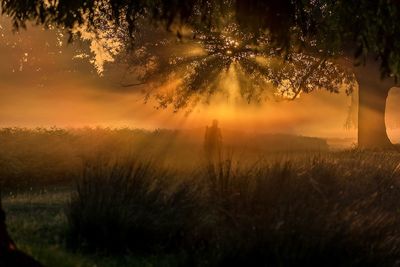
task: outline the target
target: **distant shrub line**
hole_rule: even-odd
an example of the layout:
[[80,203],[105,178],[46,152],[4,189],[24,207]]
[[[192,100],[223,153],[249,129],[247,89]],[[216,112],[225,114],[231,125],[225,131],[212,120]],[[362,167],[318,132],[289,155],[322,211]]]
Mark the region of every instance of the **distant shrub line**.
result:
[[[94,160],[99,156],[109,159],[117,158],[123,155],[143,155],[158,161],[158,165],[170,165],[189,170],[196,168],[204,153],[203,146],[205,128],[179,131],[175,130],[161,129],[150,131],[141,129],[121,128],[90,128],[64,129],[54,127],[53,128],[0,128],[0,185],[4,189],[14,191],[52,185],[59,185],[66,186],[71,185],[72,178],[78,176],[83,161]],[[306,151],[327,152],[328,146],[324,139],[290,135],[274,135],[260,134],[249,137],[243,133],[226,130],[223,134],[223,144],[228,148],[246,159],[254,160],[263,155],[296,150],[298,154]]]

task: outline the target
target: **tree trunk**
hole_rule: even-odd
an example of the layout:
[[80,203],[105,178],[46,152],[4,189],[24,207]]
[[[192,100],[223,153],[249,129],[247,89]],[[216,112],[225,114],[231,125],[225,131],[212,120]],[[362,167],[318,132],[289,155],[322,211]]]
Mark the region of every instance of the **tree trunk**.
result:
[[358,123],[358,147],[362,149],[390,149],[394,148],[387,135],[385,121],[385,117],[386,101],[390,88],[378,89],[362,83],[359,83],[359,100]]
[[359,93],[358,130],[358,146],[360,149],[385,150],[394,150],[395,146],[391,142],[388,137],[386,130],[385,118],[386,102],[390,89],[394,86],[394,82],[388,79],[381,80],[379,69],[376,62],[367,62],[367,66],[358,67],[356,71],[357,80],[359,85]]

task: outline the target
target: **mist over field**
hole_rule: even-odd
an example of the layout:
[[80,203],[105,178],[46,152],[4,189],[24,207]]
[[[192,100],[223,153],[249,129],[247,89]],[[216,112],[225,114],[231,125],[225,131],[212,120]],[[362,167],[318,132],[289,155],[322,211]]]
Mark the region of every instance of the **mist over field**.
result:
[[[151,130],[160,128],[175,129],[205,128],[214,119],[218,119],[222,127],[229,130],[237,130],[246,132],[281,133],[323,137],[337,137],[356,138],[355,129],[346,130],[344,128],[351,99],[344,94],[333,94],[321,91],[308,95],[304,95],[297,101],[286,101],[278,103],[272,100],[262,104],[248,103],[239,99],[226,99],[207,105],[201,105],[188,115],[183,111],[177,114],[169,110],[156,110],[153,103],[144,104],[143,96],[138,88],[125,88],[120,85],[124,66],[116,66],[106,62],[104,67],[109,70],[101,77],[97,75],[96,70],[89,62],[95,55],[90,49],[90,41],[78,41],[67,45],[67,35],[57,30],[42,30],[38,27],[30,26],[29,30],[12,33],[9,20],[2,18],[1,38],[6,41],[0,43],[0,56],[7,64],[1,64],[0,76],[3,81],[0,86],[0,127],[78,127],[93,126],[143,128]],[[84,58],[78,57],[83,53],[88,54]]]
[[398,80],[400,75],[399,29],[400,9],[391,1],[350,1],[338,4],[331,1],[235,1],[174,1],[106,0],[58,1],[46,0],[18,1],[0,0],[0,267],[28,267],[237,266],[398,266],[400,261],[399,201],[400,197],[400,93]]

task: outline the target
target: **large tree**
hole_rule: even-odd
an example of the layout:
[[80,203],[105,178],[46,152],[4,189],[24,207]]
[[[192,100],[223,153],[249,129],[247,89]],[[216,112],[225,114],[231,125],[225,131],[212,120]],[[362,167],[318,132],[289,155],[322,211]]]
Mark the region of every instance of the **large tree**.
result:
[[[192,76],[187,84],[203,84],[204,80],[196,80],[196,77],[209,77],[217,74],[213,70],[226,67],[228,63],[239,59],[244,62],[251,53],[257,55],[267,53],[271,56],[285,58],[288,65],[296,68],[286,73],[300,73],[293,82],[292,91],[296,94],[301,91],[309,92],[312,84],[331,90],[340,84],[336,78],[321,83],[318,75],[333,73],[327,70],[338,70],[332,63],[337,62],[345,62],[344,58],[351,59],[349,66],[353,68],[359,87],[359,117],[358,121],[359,137],[358,143],[360,148],[393,148],[386,134],[385,117],[386,99],[390,88],[396,85],[400,72],[400,2],[396,0],[369,0],[347,1],[313,0],[282,0],[278,1],[246,0],[96,0],[27,0],[21,1],[1,0],[2,12],[10,16],[13,20],[15,28],[23,27],[28,20],[41,24],[56,24],[70,30],[84,24],[94,32],[104,30],[104,24],[98,22],[100,18],[112,21],[118,26],[126,28],[126,33],[134,42],[139,35],[140,22],[144,20],[164,25],[169,30],[173,29],[179,38],[184,38],[183,26],[190,28],[194,39],[198,37],[213,56],[204,61],[194,58],[198,72],[205,74]],[[231,24],[235,25],[240,33],[245,33],[244,44],[222,45],[214,45],[220,40],[227,40],[220,37],[222,30]],[[289,79],[281,79],[282,75],[271,70],[270,66],[255,65],[249,61],[241,65],[242,70],[253,75],[269,73],[268,79],[278,83]],[[186,86],[186,90],[180,91],[184,96],[191,95],[190,90],[198,89],[198,86]],[[335,75],[344,81],[349,77],[339,70]],[[257,88],[253,83],[251,94]],[[307,67],[302,71],[301,63]],[[195,33],[201,33],[199,37]]]

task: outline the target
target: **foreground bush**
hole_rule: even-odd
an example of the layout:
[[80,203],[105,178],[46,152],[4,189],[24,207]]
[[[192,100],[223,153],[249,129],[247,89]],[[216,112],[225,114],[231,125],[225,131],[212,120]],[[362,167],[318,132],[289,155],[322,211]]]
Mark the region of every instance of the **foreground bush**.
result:
[[67,215],[69,226],[70,245],[74,246],[79,245],[92,249],[99,249],[111,251],[120,251],[125,249],[145,251],[157,251],[180,247],[186,234],[189,230],[190,225],[196,212],[195,189],[184,184],[173,184],[173,177],[170,173],[156,169],[152,163],[142,163],[134,161],[124,163],[118,162],[107,164],[99,163],[86,165],[81,177],[77,182],[76,190],[67,209]]
[[67,213],[72,244],[110,251],[125,249],[136,252],[160,252],[187,253],[191,265],[232,266],[290,266],[294,265],[316,266],[394,266],[400,256],[400,222],[399,207],[400,192],[398,160],[394,155],[379,153],[350,152],[314,156],[292,157],[250,166],[242,166],[229,160],[199,170],[192,176],[196,179],[178,178],[167,172],[156,170],[152,164],[132,163],[87,166],[79,182]]

